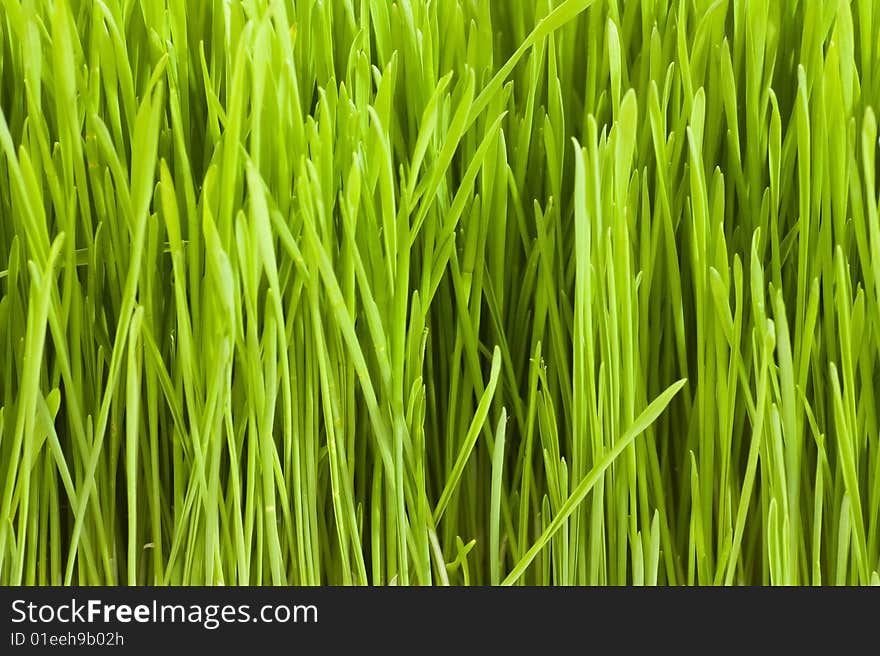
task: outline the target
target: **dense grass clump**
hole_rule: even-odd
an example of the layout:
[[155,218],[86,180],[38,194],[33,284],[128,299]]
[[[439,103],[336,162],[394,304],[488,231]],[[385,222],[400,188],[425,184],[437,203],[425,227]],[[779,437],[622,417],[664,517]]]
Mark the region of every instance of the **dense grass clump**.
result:
[[877,112],[880,108],[880,2],[876,0],[395,0],[0,0],[0,584],[880,584],[880,237]]

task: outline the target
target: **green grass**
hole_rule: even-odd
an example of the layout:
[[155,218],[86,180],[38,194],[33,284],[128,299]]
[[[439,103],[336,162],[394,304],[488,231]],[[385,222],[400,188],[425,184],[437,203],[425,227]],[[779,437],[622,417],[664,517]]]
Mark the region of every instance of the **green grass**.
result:
[[880,584],[880,217],[877,114],[880,109],[880,4],[877,0],[538,0],[166,0],[0,0],[0,584],[530,584]]

